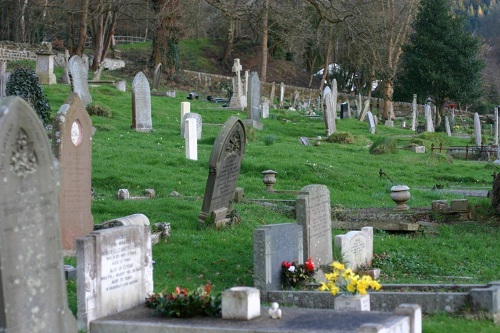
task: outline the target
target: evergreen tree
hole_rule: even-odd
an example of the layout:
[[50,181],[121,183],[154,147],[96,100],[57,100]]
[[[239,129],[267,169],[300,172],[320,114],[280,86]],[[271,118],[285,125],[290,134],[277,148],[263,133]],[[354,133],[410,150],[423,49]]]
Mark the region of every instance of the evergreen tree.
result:
[[464,104],[473,102],[481,96],[483,62],[478,56],[480,44],[478,39],[474,37],[465,30],[465,17],[454,16],[450,9],[449,0],[421,0],[419,11],[413,24],[414,32],[410,37],[408,43],[403,47],[404,53],[402,59],[402,70],[398,78],[402,90],[409,94],[417,93],[421,101],[431,96],[439,110],[436,127],[440,125],[444,109],[444,104],[449,100]]

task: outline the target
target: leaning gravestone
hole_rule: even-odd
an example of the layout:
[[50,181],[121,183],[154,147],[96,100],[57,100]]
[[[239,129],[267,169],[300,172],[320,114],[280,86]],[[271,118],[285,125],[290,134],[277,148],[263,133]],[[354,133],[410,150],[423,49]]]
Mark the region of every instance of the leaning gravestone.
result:
[[58,333],[77,332],[75,319],[68,307],[67,298],[57,202],[58,184],[58,168],[52,155],[49,142],[44,128],[38,116],[26,102],[18,97],[9,97],[0,100],[0,178],[2,182],[0,189],[0,332],[17,333],[38,333],[53,332]]
[[141,132],[148,132],[152,130],[151,106],[151,102],[150,89],[149,83],[145,75],[141,72],[138,72],[134,78],[132,84],[132,129]]
[[300,264],[304,263],[303,250],[303,227],[294,223],[284,223],[282,224],[266,225],[254,230],[253,233],[254,273],[254,286],[264,292],[281,289],[281,264],[284,260],[290,262],[295,260]]
[[92,98],[90,94],[88,83],[88,73],[83,61],[78,55],[74,55],[69,59],[68,66],[69,71],[71,78],[72,86],[72,90],[79,95],[82,102],[85,107],[92,102]]
[[334,243],[335,241],[335,248],[339,250],[343,261],[346,266],[354,271],[358,270],[360,268],[368,268],[371,266],[373,258],[373,227],[364,227],[359,231],[351,231],[346,234],[335,236]]
[[296,199],[296,206],[297,224],[302,225],[304,232],[304,258],[311,258],[316,265],[324,265],[333,262],[332,249],[332,233],[330,193],[326,185],[308,185],[301,189]]
[[241,163],[244,157],[246,137],[244,125],[240,119],[232,115],[223,125],[215,142],[211,154],[209,164],[209,174],[207,180],[205,193],[201,212],[198,218],[199,223],[205,224],[207,219],[212,220],[216,225],[220,220],[224,220],[231,207],[231,201],[233,200],[239,174]]
[[370,111],[367,112],[369,125],[369,130],[371,134],[375,134],[376,128],[375,121],[373,115]]
[[87,330],[89,323],[93,320],[129,309],[144,303],[145,297],[153,292],[152,257],[151,232],[150,226],[128,225],[95,231],[88,235],[77,240],[77,266],[78,330]]
[[161,63],[158,63],[155,68],[154,72],[153,83],[153,90],[158,90],[161,78],[162,71],[162,67]]
[[59,208],[63,247],[66,250],[72,250],[76,248],[75,240],[92,232],[94,223],[91,211],[91,178],[92,156],[92,122],[79,97],[75,92],[71,94],[56,114],[53,125],[52,138],[53,153],[59,162],[61,170],[59,201]]

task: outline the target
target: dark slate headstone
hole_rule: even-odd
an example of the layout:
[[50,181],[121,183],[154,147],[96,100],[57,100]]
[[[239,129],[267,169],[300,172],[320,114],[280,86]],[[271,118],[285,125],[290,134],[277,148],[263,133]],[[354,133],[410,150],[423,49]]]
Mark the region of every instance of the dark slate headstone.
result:
[[148,132],[152,130],[151,105],[151,99],[150,88],[149,83],[145,75],[141,72],[138,72],[134,78],[132,84],[132,129],[141,132]]
[[214,144],[210,158],[209,165],[209,170],[202,209],[198,219],[199,223],[205,223],[208,217],[215,212],[219,212],[224,209],[230,210],[237,184],[241,163],[244,157],[246,137],[244,125],[238,117],[231,116],[223,125]]
[[53,157],[45,130],[38,116],[27,102],[18,97],[8,97],[0,100],[0,301],[0,332],[17,333],[42,333],[51,332],[60,333],[77,332],[75,319],[68,307],[60,233],[57,198],[58,190],[58,166]]
[[294,223],[284,223],[282,224],[267,225],[254,230],[253,234],[254,268],[254,286],[264,292],[281,289],[281,263],[284,261],[292,261],[296,260],[300,263],[304,263],[303,252],[303,227]]
[[311,258],[316,265],[324,265],[329,264],[333,261],[332,238],[331,210],[330,193],[326,185],[309,185],[302,188],[297,196],[296,203],[297,224],[304,226],[304,258]]
[[88,72],[82,59],[78,55],[74,55],[69,59],[68,66],[69,71],[71,78],[73,92],[78,94],[84,106],[88,105],[92,102],[92,98],[89,90],[88,81]]
[[59,202],[59,209],[63,246],[64,250],[74,250],[76,246],[75,240],[92,232],[94,223],[91,211],[91,178],[92,156],[92,122],[79,97],[76,93],[72,93],[60,108],[54,119],[52,135],[52,143],[53,153],[59,162],[61,170]]
[[253,128],[259,129],[263,129],[262,123],[260,121],[260,95],[261,83],[259,78],[257,72],[251,72],[249,80],[248,100],[247,115],[247,119],[251,120]]

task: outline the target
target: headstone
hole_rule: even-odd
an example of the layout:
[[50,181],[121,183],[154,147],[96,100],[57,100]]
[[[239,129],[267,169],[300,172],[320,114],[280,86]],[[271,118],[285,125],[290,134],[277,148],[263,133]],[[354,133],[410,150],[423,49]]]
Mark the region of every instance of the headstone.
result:
[[61,241],[57,199],[58,191],[58,168],[53,157],[46,132],[38,116],[28,103],[18,97],[8,97],[0,100],[0,178],[2,182],[0,191],[0,332],[17,333],[43,333],[47,332],[64,333],[77,333],[76,322],[68,306]]
[[[332,91],[332,96],[333,114],[333,118],[334,120],[337,119],[337,111],[338,93],[337,83],[336,79],[333,79],[332,84],[331,93]],[[336,128],[335,127],[334,132],[336,132]]]
[[369,111],[370,107],[370,99],[367,99],[364,104],[364,105],[363,109],[359,118],[360,121],[364,121],[364,120],[366,116]]
[[209,165],[209,172],[207,180],[202,209],[198,219],[199,223],[205,223],[207,219],[215,211],[222,209],[230,210],[232,201],[237,184],[241,163],[244,157],[246,140],[244,125],[240,119],[232,115],[223,125],[214,144],[210,158]]
[[281,263],[284,261],[292,261],[297,260],[298,263],[304,263],[303,250],[303,227],[294,223],[283,223],[263,226],[253,231],[254,279],[254,286],[264,292],[272,290],[281,290]]
[[345,119],[350,117],[349,112],[349,104],[346,102],[340,104],[340,117],[341,119]]
[[6,68],[7,62],[5,61],[0,60],[0,98],[2,98],[6,96],[6,83],[7,81],[5,77],[6,73]]
[[271,105],[275,105],[274,102],[275,96],[275,92],[276,86],[275,82],[273,82],[271,87],[271,91],[269,99],[271,104]]
[[153,90],[158,90],[160,82],[162,71],[162,67],[161,63],[158,63],[155,68],[154,72],[153,83]]
[[392,120],[386,120],[384,124],[386,127],[394,127],[394,121]]
[[151,102],[150,89],[149,83],[145,75],[141,71],[135,75],[132,84],[132,129],[141,132],[148,132],[152,130],[151,106]]
[[182,120],[187,113],[190,113],[190,102],[181,102],[181,109],[180,113],[181,125],[181,130],[182,132],[183,123],[182,125]]
[[185,138],[185,122],[187,119],[194,118],[196,121],[196,136],[197,140],[200,140],[202,135],[202,118],[200,114],[196,113],[188,112],[189,113],[185,113],[182,119],[181,124],[181,136]]
[[69,60],[70,56],[69,54],[69,50],[66,49],[65,51],[64,58],[64,71],[60,78],[60,83],[65,84],[69,84],[71,83],[68,65]]
[[324,115],[324,120],[326,129],[325,131],[327,138],[336,131],[335,115],[334,108],[334,99],[331,90],[328,86],[324,89],[323,93]]
[[310,140],[306,137],[301,137],[300,136],[299,141],[301,144],[302,145],[307,146],[311,146]]
[[338,235],[334,237],[335,247],[340,253],[343,262],[347,268],[351,268],[354,272],[359,268],[364,268],[371,267],[373,256],[373,227],[364,227],[359,231],[350,231],[346,234]]
[[498,119],[499,115],[499,108],[497,107],[495,107],[494,114],[494,144],[498,146],[499,140],[498,141],[499,136],[499,123]]
[[246,106],[246,97],[243,93],[242,89],[241,74],[242,67],[240,63],[240,59],[236,58],[233,65],[232,70],[236,75],[233,79],[233,94],[230,100],[229,107],[231,109],[239,110],[243,110]]
[[482,144],[482,138],[481,125],[479,115],[476,111],[476,113],[474,113],[474,128],[475,142],[476,146],[480,147]]
[[92,122],[79,97],[76,93],[71,93],[56,115],[53,123],[52,140],[52,147],[54,155],[58,160],[61,169],[59,203],[59,209],[63,250],[76,250],[75,240],[92,232],[94,223],[91,211],[91,178],[92,156]]
[[432,116],[431,107],[429,102],[428,101],[425,105],[425,131],[428,132],[434,132],[434,124]]
[[359,92],[358,97],[358,99],[356,101],[357,115],[359,120],[363,121],[365,119],[361,119],[362,112],[363,110],[363,106],[361,94]]
[[448,116],[445,116],[445,128],[447,136],[450,137],[451,135],[451,130],[449,121]]
[[264,127],[260,121],[260,94],[261,84],[257,72],[253,72],[250,74],[249,83],[250,85],[248,91],[248,104],[249,102],[247,113],[247,119],[251,121],[253,128],[257,129],[261,129]]
[[280,87],[279,103],[279,107],[282,108],[283,108],[284,104],[284,102],[285,86],[283,82],[281,82]]
[[263,119],[265,119],[269,118],[269,115],[270,101],[265,97],[262,98],[261,111],[261,115]]
[[78,55],[74,55],[69,59],[68,66],[72,84],[72,90],[79,95],[82,102],[85,107],[92,102],[92,98],[89,91],[88,82],[88,72],[82,60]]
[[153,293],[153,280],[151,231],[150,226],[137,226],[133,225],[99,230],[77,240],[77,298],[78,306],[77,321],[79,330],[88,330],[89,323],[94,320],[129,309],[144,303],[147,295]]
[[37,57],[36,60],[36,68],[35,72],[39,79],[39,82],[42,84],[52,85],[57,83],[56,77],[53,72],[54,66],[54,58],[55,54],[52,52],[50,43],[42,45],[48,45],[46,46],[42,46],[42,48],[36,52]]
[[[197,124],[197,120],[194,118],[187,118],[185,121],[185,140],[186,158],[192,160],[197,160]],[[188,115],[192,113],[188,113]]]
[[413,94],[412,109],[412,115],[411,130],[415,132],[418,124],[418,118],[417,99],[417,95],[415,94]]
[[245,72],[245,83],[244,88],[245,86],[244,95],[245,97],[246,95],[247,101],[248,103],[248,99],[249,83],[249,72],[247,69]]
[[324,265],[333,262],[332,251],[332,235],[331,212],[330,192],[325,185],[309,185],[302,188],[296,198],[296,206],[297,224],[302,225],[304,232],[304,258],[311,258],[316,265]]
[[372,114],[370,111],[367,112],[369,125],[369,130],[371,134],[375,134],[376,127],[373,115]]
[[115,81],[115,86],[117,89],[118,90],[122,92],[126,92],[126,82],[125,80],[121,80],[116,82]]

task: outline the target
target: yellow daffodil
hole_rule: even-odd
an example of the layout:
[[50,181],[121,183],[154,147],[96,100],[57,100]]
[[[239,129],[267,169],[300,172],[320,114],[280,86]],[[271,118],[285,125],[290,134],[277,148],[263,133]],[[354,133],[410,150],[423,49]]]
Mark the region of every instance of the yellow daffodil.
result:
[[345,269],[345,268],[344,264],[341,263],[337,261],[336,261],[331,264],[331,265],[335,270],[344,271]]

